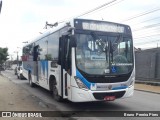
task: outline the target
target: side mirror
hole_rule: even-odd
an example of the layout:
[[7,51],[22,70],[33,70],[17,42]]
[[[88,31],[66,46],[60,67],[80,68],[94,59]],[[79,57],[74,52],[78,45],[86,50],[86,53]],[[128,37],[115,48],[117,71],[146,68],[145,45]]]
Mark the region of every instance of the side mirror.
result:
[[77,45],[76,44],[76,40],[75,36],[71,35],[70,38],[70,43],[71,47],[76,47]]

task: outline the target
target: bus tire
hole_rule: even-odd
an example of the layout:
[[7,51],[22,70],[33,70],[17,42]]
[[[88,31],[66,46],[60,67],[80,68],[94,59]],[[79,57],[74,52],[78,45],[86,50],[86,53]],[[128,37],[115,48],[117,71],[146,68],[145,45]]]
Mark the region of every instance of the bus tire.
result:
[[53,97],[56,101],[61,102],[63,101],[63,98],[62,97],[58,95],[58,91],[56,85],[53,85]]
[[22,80],[21,76],[19,76],[19,79]]
[[32,81],[32,77],[30,73],[29,72],[28,77],[30,87],[34,87],[34,83]]

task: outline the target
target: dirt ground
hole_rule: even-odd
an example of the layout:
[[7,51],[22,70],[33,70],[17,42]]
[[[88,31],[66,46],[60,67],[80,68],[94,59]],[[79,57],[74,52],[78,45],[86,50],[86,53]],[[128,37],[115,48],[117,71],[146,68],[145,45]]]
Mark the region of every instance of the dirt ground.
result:
[[140,84],[136,83],[135,85],[135,89],[138,90],[146,91],[160,94],[160,86],[148,85],[144,84]]
[[[0,111],[1,111],[0,114],[2,114],[1,112],[6,111],[58,111],[55,106],[51,105],[48,104],[42,101],[38,98],[35,96],[34,96],[27,91],[16,84],[12,83],[9,79],[6,78],[1,75],[0,76]],[[53,118],[49,117],[35,118],[29,117],[31,118],[20,118],[16,117],[12,118],[8,118],[0,117],[0,120],[52,120],[67,119],[67,120],[71,118],[60,118],[62,117]],[[0,115],[1,116],[3,115]]]

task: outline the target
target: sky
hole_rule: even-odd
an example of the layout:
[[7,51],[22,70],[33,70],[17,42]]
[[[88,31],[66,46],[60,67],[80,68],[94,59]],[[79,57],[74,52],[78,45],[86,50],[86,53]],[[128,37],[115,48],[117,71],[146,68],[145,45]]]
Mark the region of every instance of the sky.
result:
[[[45,23],[47,21],[50,23],[54,23],[58,21],[68,20],[69,19],[80,15],[99,6],[114,0],[2,0],[3,2],[2,8],[0,16],[0,47],[8,47],[9,51],[9,55],[14,59],[16,59],[17,51],[19,56],[21,56],[22,47],[26,44],[22,42],[30,41],[44,31]],[[160,26],[160,5],[158,0],[118,0],[112,4],[111,4],[95,12],[80,17],[80,18],[93,19],[108,21],[121,23],[130,25],[133,32],[134,47],[138,48],[143,48],[141,49],[151,48],[159,46],[160,48],[160,33],[158,32],[160,29],[159,24]]]

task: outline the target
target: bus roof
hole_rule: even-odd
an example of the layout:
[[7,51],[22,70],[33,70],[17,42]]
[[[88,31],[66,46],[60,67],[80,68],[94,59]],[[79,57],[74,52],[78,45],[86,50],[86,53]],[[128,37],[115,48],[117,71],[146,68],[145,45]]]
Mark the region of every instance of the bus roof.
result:
[[56,27],[51,28],[45,31],[41,34],[33,39],[32,41],[25,45],[24,46],[24,47],[37,41],[45,37],[46,36],[50,35],[51,33],[56,32],[56,31],[61,29],[66,26],[68,25],[66,23],[62,23],[64,24],[61,24]]
[[24,46],[24,47],[37,41],[50,34],[54,32],[56,32],[56,31],[68,26],[68,27],[71,26],[69,27],[75,27],[75,26],[76,26],[77,29],[78,29],[79,26],[77,26],[76,25],[74,26],[75,23],[77,21],[82,23],[83,22],[88,22],[93,23],[91,22],[103,23],[114,24],[112,25],[122,26],[126,28],[129,28],[130,30],[130,26],[124,24],[111,22],[107,21],[99,20],[85,19],[83,19],[75,18],[70,20],[67,22],[63,22],[65,23],[58,24],[58,26],[51,28],[48,30],[47,30],[43,33],[37,37],[36,36],[34,40],[29,43],[25,45]]

